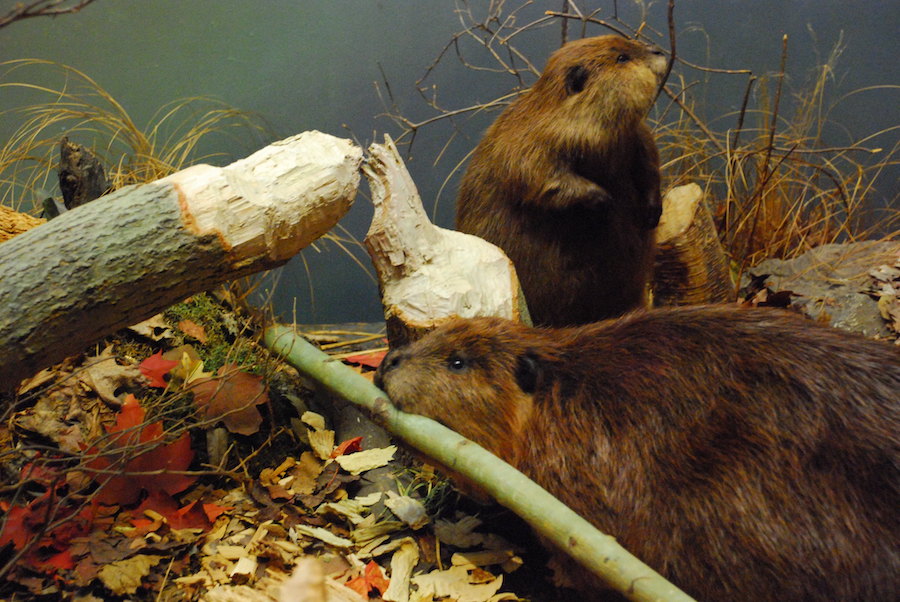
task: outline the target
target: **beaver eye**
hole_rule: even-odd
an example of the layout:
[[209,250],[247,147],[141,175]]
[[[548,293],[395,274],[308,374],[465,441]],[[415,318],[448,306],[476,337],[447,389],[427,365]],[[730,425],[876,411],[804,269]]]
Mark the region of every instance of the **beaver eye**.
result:
[[619,54],[616,60],[618,63],[622,63],[626,62],[630,60],[630,56],[626,54]]
[[466,371],[468,369],[469,365],[466,359],[461,357],[457,355],[453,355],[448,359],[447,364],[448,369],[452,372],[459,373]]

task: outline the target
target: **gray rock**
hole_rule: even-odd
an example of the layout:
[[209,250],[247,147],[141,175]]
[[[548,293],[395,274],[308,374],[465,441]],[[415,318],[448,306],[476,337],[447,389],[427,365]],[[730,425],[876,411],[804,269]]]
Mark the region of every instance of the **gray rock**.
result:
[[769,259],[750,269],[742,279],[742,286],[746,287],[752,278],[765,277],[764,285],[774,292],[791,291],[797,296],[791,298],[791,306],[813,319],[826,322],[835,327],[863,334],[868,337],[892,337],[874,299],[865,292],[871,288],[872,279],[868,271],[885,264],[894,266],[900,258],[900,241],[864,241],[855,243],[822,245],[790,260]]

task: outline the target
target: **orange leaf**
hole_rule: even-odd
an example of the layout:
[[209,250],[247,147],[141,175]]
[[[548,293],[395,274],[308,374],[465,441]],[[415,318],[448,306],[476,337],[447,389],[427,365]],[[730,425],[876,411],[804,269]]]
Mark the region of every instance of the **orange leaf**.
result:
[[237,370],[237,365],[229,364],[220,368],[216,378],[198,380],[192,388],[196,404],[204,410],[207,418],[212,420],[221,419],[230,432],[245,435],[251,435],[258,432],[262,418],[255,406],[268,401],[267,389],[261,376]]
[[163,377],[174,367],[180,362],[165,360],[160,351],[150,356],[140,363],[139,368],[141,372],[150,382],[151,387],[165,388],[167,384]]
[[177,326],[183,333],[197,340],[201,343],[206,343],[208,339],[204,327],[195,323],[192,320],[186,319],[179,322]]
[[234,509],[234,506],[224,507],[220,506],[210,503],[201,505],[206,516],[210,523],[212,523],[221,515],[226,512]]
[[344,361],[349,363],[361,365],[377,369],[388,351],[384,350],[379,350],[381,351],[376,351],[349,356],[344,358]]
[[389,581],[384,575],[383,571],[379,565],[373,561],[370,561],[365,568],[364,574],[343,584],[367,599],[369,593],[372,589],[376,589],[382,595],[389,585]]
[[370,587],[375,589],[382,595],[388,587],[390,582],[385,576],[382,568],[372,560],[367,565],[365,571],[365,576]]
[[349,453],[357,452],[361,450],[361,446],[362,436],[358,436],[345,441],[340,444],[332,451],[331,458],[334,458]]

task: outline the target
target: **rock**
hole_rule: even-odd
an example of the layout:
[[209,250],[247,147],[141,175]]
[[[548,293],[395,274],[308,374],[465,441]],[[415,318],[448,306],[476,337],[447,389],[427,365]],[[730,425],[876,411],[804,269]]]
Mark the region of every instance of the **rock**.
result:
[[894,266],[900,259],[900,241],[863,241],[855,243],[821,245],[791,260],[769,259],[752,268],[742,278],[742,289],[746,289],[754,279],[773,292],[791,291],[791,306],[810,318],[827,323],[835,327],[859,333],[871,338],[893,338],[897,336],[889,330],[878,306],[877,299],[871,296],[873,280],[870,271],[883,265]]

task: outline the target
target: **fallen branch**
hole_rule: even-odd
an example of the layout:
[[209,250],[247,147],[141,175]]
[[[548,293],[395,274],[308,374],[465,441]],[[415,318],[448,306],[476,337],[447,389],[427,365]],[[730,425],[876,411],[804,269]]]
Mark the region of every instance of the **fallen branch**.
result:
[[631,600],[646,601],[686,601],[693,600],[619,545],[613,537],[602,533],[520,472],[484,449],[431,419],[401,412],[392,405],[384,392],[353,370],[320,351],[286,326],[272,326],[265,331],[264,341],[267,347],[284,357],[293,366],[337,395],[364,408],[375,421],[400,439],[475,483],[500,503],[526,520],[534,529]]
[[121,328],[140,321],[183,298],[234,278],[279,266],[330,229],[348,211],[356,195],[362,151],[349,141],[316,132],[307,132],[265,147],[251,156],[223,168],[199,164],[149,184],[126,187],[66,213],[0,245],[0,389],[11,389],[22,379],[78,351]]

